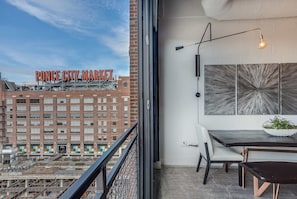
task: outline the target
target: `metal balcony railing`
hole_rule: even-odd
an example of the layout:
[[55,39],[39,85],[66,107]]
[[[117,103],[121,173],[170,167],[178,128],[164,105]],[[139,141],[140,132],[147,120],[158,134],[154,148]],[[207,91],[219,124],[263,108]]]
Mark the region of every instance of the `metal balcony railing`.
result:
[[138,134],[137,123],[136,123],[124,132],[120,138],[113,143],[105,153],[77,180],[63,193],[58,197],[61,199],[94,198],[103,199],[122,199],[127,198],[132,199],[136,199],[138,194],[138,145],[137,140]]

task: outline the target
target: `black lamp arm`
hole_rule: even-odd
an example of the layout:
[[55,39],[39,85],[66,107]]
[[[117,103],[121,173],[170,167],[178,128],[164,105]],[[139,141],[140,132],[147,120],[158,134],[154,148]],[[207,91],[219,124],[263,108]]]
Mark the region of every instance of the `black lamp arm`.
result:
[[211,27],[211,23],[209,22],[206,27],[202,36],[199,43],[198,42],[197,52],[199,56],[199,51],[201,43],[203,43],[203,40],[205,35],[208,28],[209,26],[210,38],[208,41],[212,41],[212,34]]

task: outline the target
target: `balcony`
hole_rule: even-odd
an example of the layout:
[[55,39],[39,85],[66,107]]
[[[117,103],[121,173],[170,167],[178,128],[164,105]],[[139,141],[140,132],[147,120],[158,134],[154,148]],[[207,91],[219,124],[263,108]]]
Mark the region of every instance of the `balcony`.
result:
[[[140,176],[141,171],[138,163],[140,155],[138,149],[139,145],[138,138],[138,126],[135,124],[129,128],[87,171],[59,197],[62,198],[140,198],[139,194]],[[153,176],[153,187],[154,193],[152,194],[154,199],[171,198],[169,199],[192,198],[220,198],[224,199],[235,198],[253,198],[253,185],[252,176],[248,173],[246,176],[246,186],[244,189],[238,185],[238,175],[237,166],[231,166],[227,174],[219,163],[213,167],[210,171],[207,184],[203,185],[204,170],[203,166],[197,174],[195,167],[191,167],[163,166],[162,168],[154,169]],[[281,190],[279,196],[281,198],[293,199],[297,197],[296,185],[281,185]],[[272,193],[272,186],[264,192],[261,198],[266,199],[271,199]]]
[[[138,147],[138,135],[137,122],[133,126],[123,133],[121,137],[86,171],[83,175],[62,194],[59,198],[63,199],[80,198],[137,198],[139,181],[138,179],[139,171],[138,164],[139,158]],[[115,157],[117,157],[115,161]]]

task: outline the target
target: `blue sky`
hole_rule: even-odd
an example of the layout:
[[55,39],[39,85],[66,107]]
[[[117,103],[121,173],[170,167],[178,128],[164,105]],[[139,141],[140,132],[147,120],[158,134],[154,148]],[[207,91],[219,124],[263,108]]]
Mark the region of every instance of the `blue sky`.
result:
[[34,82],[35,78],[35,71],[46,70],[89,70],[112,69],[116,75],[129,75],[129,57],[128,53],[129,39],[129,0],[0,0],[0,70],[2,78],[18,83],[29,82]]

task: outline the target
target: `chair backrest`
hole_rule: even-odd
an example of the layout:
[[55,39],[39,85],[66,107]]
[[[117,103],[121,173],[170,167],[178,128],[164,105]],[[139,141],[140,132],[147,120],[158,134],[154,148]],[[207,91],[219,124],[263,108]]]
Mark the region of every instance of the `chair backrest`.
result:
[[209,134],[207,129],[203,126],[199,124],[197,124],[196,127],[196,132],[198,140],[198,144],[200,153],[206,158],[207,158],[205,144],[206,142],[208,146],[209,156],[212,157],[213,155],[213,146],[212,141]]

